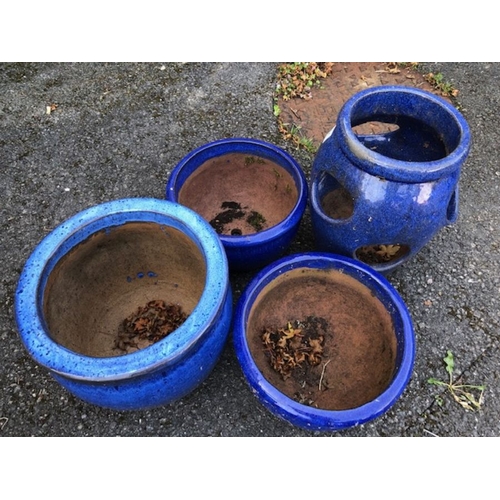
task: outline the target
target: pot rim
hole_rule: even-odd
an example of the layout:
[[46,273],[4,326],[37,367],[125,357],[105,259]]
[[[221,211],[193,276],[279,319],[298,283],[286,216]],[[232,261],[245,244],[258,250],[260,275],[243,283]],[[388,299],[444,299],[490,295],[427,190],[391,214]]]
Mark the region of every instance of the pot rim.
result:
[[218,235],[226,248],[237,248],[243,245],[247,248],[262,245],[278,238],[283,234],[294,228],[297,224],[296,217],[303,214],[307,205],[308,195],[308,187],[305,175],[298,162],[289,154],[279,147],[271,143],[256,139],[241,137],[235,137],[216,140],[203,145],[190,152],[175,166],[170,175],[166,187],[166,199],[173,202],[179,203],[178,198],[181,187],[191,174],[182,179],[183,172],[192,162],[196,162],[196,169],[206,161],[212,158],[217,157],[230,152],[222,150],[224,147],[230,145],[236,148],[233,152],[237,152],[250,154],[267,153],[268,158],[280,164],[284,169],[286,164],[291,169],[287,169],[294,179],[298,193],[296,203],[288,215],[276,225],[253,234],[241,235]]
[[[367,173],[389,180],[400,182],[426,182],[437,180],[454,172],[465,160],[470,150],[471,134],[467,121],[457,109],[443,98],[427,91],[413,87],[393,85],[383,85],[366,89],[355,94],[344,103],[338,115],[338,126],[333,128],[324,140],[337,130],[345,142],[342,146],[345,154],[358,163]],[[361,143],[352,129],[351,120],[354,109],[367,97],[379,94],[395,94],[411,96],[421,101],[443,109],[457,128],[460,138],[456,148],[443,158],[438,160],[425,162],[416,162],[397,160],[371,150]]]
[[[284,257],[268,266],[258,273],[243,292],[236,309],[233,335],[236,354],[248,383],[253,390],[262,400],[263,404],[276,414],[294,424],[304,428],[331,431],[339,430],[366,422],[375,418],[386,412],[397,400],[404,390],[411,376],[415,357],[415,342],[413,325],[410,314],[403,300],[386,278],[368,266],[351,258],[323,252],[308,252]],[[382,301],[393,319],[397,318],[402,331],[398,334],[398,358],[393,379],[387,388],[375,399],[354,409],[342,410],[324,410],[301,404],[282,393],[265,378],[258,368],[251,354],[246,337],[246,326],[253,303],[265,286],[287,271],[304,267],[318,269],[335,269],[347,274],[364,284]]]
[[[167,364],[171,364],[182,358],[203,336],[216,319],[228,293],[229,273],[225,252],[215,232],[198,214],[184,206],[164,200],[149,198],[126,198],[100,204],[81,211],[60,224],[39,243],[27,260],[20,276],[15,295],[15,315],[20,337],[31,356],[39,363],[51,371],[67,378],[92,382],[118,381],[151,372]],[[54,341],[50,336],[42,312],[43,291],[48,276],[56,264],[66,253],[93,234],[104,229],[124,224],[129,222],[151,222],[174,227],[192,239],[203,255],[206,265],[206,279],[202,294],[196,306],[183,324],[165,338],[148,347],[125,355],[113,357],[92,357],[75,352]]]

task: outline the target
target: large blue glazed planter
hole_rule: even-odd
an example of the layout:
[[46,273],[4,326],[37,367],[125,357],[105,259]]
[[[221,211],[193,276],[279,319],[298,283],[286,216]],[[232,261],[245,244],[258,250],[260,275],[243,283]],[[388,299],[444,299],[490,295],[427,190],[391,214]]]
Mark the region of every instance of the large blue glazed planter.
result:
[[[378,417],[390,409],[402,394],[411,377],[415,355],[415,342],[412,321],[406,305],[384,276],[362,263],[343,256],[318,252],[311,252],[284,257],[259,272],[244,291],[237,305],[234,321],[233,337],[236,354],[248,383],[256,397],[271,413],[298,427],[312,431],[334,432],[365,423]],[[325,345],[319,364],[306,375],[305,362],[295,366],[297,377],[293,385],[270,368],[269,343],[264,347],[261,342],[267,332],[274,331],[281,325],[281,333],[297,333],[299,338],[305,339],[307,321],[312,325],[321,326]],[[307,345],[302,343],[298,350],[307,353]],[[287,352],[280,361],[291,355]],[[285,341],[282,336],[277,345]],[[294,324],[296,318],[302,319]]]
[[[27,350],[34,360],[47,369],[58,382],[76,396],[89,403],[117,410],[143,409],[166,404],[181,398],[199,386],[212,370],[226,342],[232,318],[232,301],[225,252],[215,232],[200,216],[186,207],[162,200],[136,198],[113,201],[89,208],[68,219],[43,239],[28,258],[19,280],[15,298],[15,313],[20,336]],[[188,315],[183,324],[161,340],[133,352],[116,351],[116,334],[123,319],[139,307],[154,299],[178,304]]]
[[[166,199],[185,205],[201,214],[212,223],[217,220],[213,213],[222,210],[222,204],[238,206],[241,217],[233,222],[232,231],[218,232],[226,252],[230,269],[238,271],[254,270],[267,264],[283,255],[291,243],[297,231],[307,204],[308,194],[307,182],[300,166],[293,157],[277,146],[260,140],[245,138],[227,138],[206,144],[192,151],[179,162],[170,174],[166,187]],[[249,213],[262,212],[267,222],[259,231],[245,232],[245,219],[242,214],[245,210]]]
[[[454,223],[458,215],[458,184],[461,168],[469,153],[471,137],[468,125],[463,116],[450,104],[442,98],[431,93],[411,87],[383,86],[370,88],[354,95],[345,103],[338,116],[336,125],[323,141],[313,163],[310,187],[311,216],[317,249],[342,254],[363,261],[383,273],[391,271],[414,256],[444,226]],[[355,127],[368,123],[391,124],[392,130],[358,134]]]

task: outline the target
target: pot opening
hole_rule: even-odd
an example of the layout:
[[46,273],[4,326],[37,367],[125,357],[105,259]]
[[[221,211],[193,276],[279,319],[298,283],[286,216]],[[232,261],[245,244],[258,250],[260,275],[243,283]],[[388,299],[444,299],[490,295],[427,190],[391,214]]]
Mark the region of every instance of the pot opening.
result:
[[151,222],[130,222],[123,225],[104,229],[94,234],[74,247],[58,261],[48,277],[43,296],[43,311],[46,324],[51,337],[60,344],[71,350],[87,356],[100,357],[119,356],[148,346],[171,333],[188,317],[200,299],[205,286],[206,266],[203,256],[195,242],[176,228]]
[[355,252],[355,258],[371,266],[381,264],[394,263],[402,259],[410,253],[410,247],[405,244],[375,244],[371,245],[366,245],[358,248]]
[[[458,147],[461,139],[461,130],[457,121],[447,108],[418,95],[395,91],[395,92],[369,94],[360,99],[352,108],[350,123],[352,130],[359,133],[358,139],[365,147],[389,158],[407,162],[424,162],[437,161],[446,157]],[[375,122],[376,127],[367,127]]]
[[266,379],[281,392],[300,403],[326,410],[343,410],[356,408],[377,398],[387,387],[391,381],[395,370],[397,342],[391,315],[369,288],[348,275],[334,269],[325,270],[302,268],[285,272],[260,291],[249,314],[246,333],[249,349],[258,368]]
[[298,200],[298,190],[292,176],[284,167],[266,158],[253,154],[229,153],[205,161],[186,181],[179,191],[178,202],[195,211],[211,224],[218,234],[232,236],[253,234],[277,225],[291,213]]
[[341,220],[345,220],[351,218],[354,212],[354,198],[350,192],[332,175],[328,172],[322,171],[314,182],[313,189],[317,189],[317,197],[320,201],[321,207],[325,215],[332,219]]
[[369,135],[384,134],[389,132],[393,132],[399,129],[398,125],[391,123],[387,123],[376,121],[367,121],[360,125],[353,127],[353,132],[359,135]]

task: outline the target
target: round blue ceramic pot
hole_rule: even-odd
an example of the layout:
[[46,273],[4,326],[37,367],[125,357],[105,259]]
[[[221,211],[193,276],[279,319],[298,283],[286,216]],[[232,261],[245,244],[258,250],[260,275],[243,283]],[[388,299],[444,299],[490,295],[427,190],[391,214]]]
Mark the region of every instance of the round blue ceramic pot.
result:
[[[286,251],[297,231],[307,204],[308,188],[304,174],[299,164],[287,153],[273,144],[249,138],[228,138],[206,144],[191,152],[178,163],[169,177],[166,188],[166,199],[185,205],[199,213],[216,228],[225,249],[231,271],[249,270],[262,267],[279,257]],[[232,215],[236,218],[223,227],[222,222]],[[248,223],[254,215],[254,228]]]
[[[28,258],[19,280],[15,298],[15,313],[20,337],[32,358],[47,369],[59,383],[79,398],[93,404],[117,410],[142,409],[170,403],[193,391],[211,372],[226,342],[232,317],[232,303],[227,261],[223,248],[215,232],[199,215],[185,207],[163,200],[137,198],[113,201],[89,208],[71,217],[43,239]],[[161,340],[141,346],[119,335],[123,322],[137,311],[160,301],[180,308],[188,318]]]
[[[381,272],[388,272],[414,256],[442,227],[456,221],[458,213],[458,183],[461,168],[469,152],[471,138],[469,128],[464,118],[451,104],[436,95],[415,88],[394,86],[381,86],[367,89],[354,95],[345,103],[338,116],[336,125],[322,143],[314,160],[311,176],[310,197],[313,229],[318,250],[330,251],[352,257],[370,265]],[[371,130],[358,132],[360,126],[375,125]]]
[[[233,336],[236,353],[248,383],[259,400],[270,412],[294,425],[308,430],[325,431],[337,431],[367,422],[380,416],[394,405],[402,393],[411,377],[415,354],[415,340],[411,317],[402,299],[386,279],[367,265],[346,257],[326,253],[312,252],[287,256],[261,270],[248,286],[239,300],[235,314]],[[313,365],[308,363],[314,345],[316,357]]]

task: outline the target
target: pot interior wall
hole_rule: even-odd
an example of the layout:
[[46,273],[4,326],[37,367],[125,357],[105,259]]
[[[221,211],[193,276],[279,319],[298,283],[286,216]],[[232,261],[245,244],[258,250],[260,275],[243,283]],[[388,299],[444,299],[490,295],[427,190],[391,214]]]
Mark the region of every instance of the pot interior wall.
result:
[[[322,270],[303,268],[284,273],[261,291],[250,312],[247,327],[248,344],[258,368],[268,381],[289,397],[307,405],[329,410],[344,410],[358,407],[374,399],[384,391],[390,382],[394,373],[397,344],[392,319],[380,300],[374,296],[367,287],[348,275],[334,270]],[[324,338],[324,347],[319,364],[310,367],[305,361],[293,370],[286,380],[271,366],[269,353],[262,342],[262,334],[266,331],[274,331],[279,328],[286,329],[289,322],[295,326],[297,320],[303,324],[324,325],[319,329]]]
[[[195,211],[211,223],[219,234],[250,234],[276,225],[289,215],[298,201],[298,191],[293,178],[287,170],[275,162],[255,155],[239,153],[230,153],[207,160],[186,180],[179,193],[179,202]],[[255,219],[256,224],[251,222],[252,213]],[[225,220],[228,222],[221,224],[216,222]]]
[[190,314],[198,302],[205,286],[206,267],[204,257],[194,242],[182,232],[172,227],[148,222],[132,222],[98,232],[76,246],[58,262],[49,277],[44,293],[43,305],[45,320],[52,338],[69,349],[85,355],[97,357],[117,356],[124,353],[116,349],[115,342],[123,320],[151,301],[160,300],[181,306],[185,314]]

